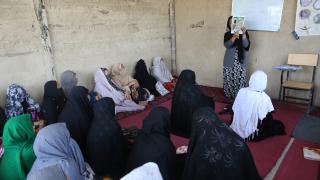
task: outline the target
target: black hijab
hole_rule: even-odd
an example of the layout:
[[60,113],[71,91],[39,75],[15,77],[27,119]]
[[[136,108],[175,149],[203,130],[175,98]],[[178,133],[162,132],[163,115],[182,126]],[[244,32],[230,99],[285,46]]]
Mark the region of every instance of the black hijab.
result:
[[229,127],[218,119],[211,107],[205,107],[196,111],[193,116],[193,124],[191,136],[188,147],[187,157],[183,174],[183,179],[194,180],[205,180],[210,179],[225,180],[223,179],[255,180],[262,179],[259,175],[249,149],[244,141]]
[[172,102],[171,119],[171,125],[173,133],[177,134],[177,135],[185,137],[189,137],[190,135],[192,120],[192,116],[194,111],[201,107],[210,106],[214,109],[214,103],[212,99],[204,95],[200,89],[196,86],[195,73],[191,70],[183,70],[180,75],[174,90],[173,98]]
[[45,84],[44,88],[43,105],[42,103],[41,113],[42,117],[46,122],[47,125],[52,124],[57,122],[57,119],[63,108],[66,102],[66,98],[63,93],[62,89],[58,89],[57,86],[57,82],[55,81],[49,81]]
[[[236,46],[238,50],[238,58],[240,63],[243,63],[244,56],[244,52],[243,49],[247,51],[249,51],[250,47],[250,41],[248,31],[246,33],[246,37],[249,43],[248,47],[244,48],[243,45],[242,41],[243,37],[241,33],[239,36],[239,39],[236,39],[232,47],[234,47]],[[231,32],[230,21],[232,20],[233,16],[231,16],[228,18],[227,25],[227,30],[228,30],[224,35],[224,43],[228,41],[232,38],[233,34]]]
[[137,63],[135,67],[135,71],[134,78],[135,79],[139,82],[140,86],[149,90],[151,94],[155,95],[156,96],[160,96],[159,92],[156,90],[156,86],[155,86],[157,82],[155,78],[148,73],[147,67],[144,60],[142,59],[140,59]]
[[175,148],[173,144],[170,139],[169,127],[169,123],[170,113],[166,108],[162,107],[155,107],[145,119],[143,123],[143,127],[141,131],[138,136],[137,136],[132,149],[131,154],[127,163],[127,170],[128,172],[148,162],[155,162],[159,167],[161,173],[164,180],[173,180],[177,179],[177,174],[176,167],[177,161],[176,157]]
[[88,95],[88,91],[89,90],[84,87],[80,86],[77,86],[73,87],[70,93],[66,104],[58,119],[58,122],[65,122],[72,138],[77,142],[85,158],[86,158],[87,153],[86,152],[86,144],[87,136],[90,126],[93,115],[91,106],[90,105]]
[[93,120],[88,134],[87,141],[88,155],[89,163],[97,175],[102,177],[105,176],[111,177],[113,179],[120,179],[124,174],[124,169],[127,156],[127,152],[126,141],[122,133],[121,128],[115,118],[115,104],[111,98],[105,97],[95,103],[93,106],[94,119]]
[[5,125],[6,119],[5,112],[3,108],[1,106],[0,109],[0,137],[2,137],[4,125]]

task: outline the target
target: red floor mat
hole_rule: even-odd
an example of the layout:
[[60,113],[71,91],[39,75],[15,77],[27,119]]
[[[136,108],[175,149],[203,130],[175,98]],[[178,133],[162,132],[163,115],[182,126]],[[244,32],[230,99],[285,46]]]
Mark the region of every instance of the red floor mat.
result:
[[320,166],[320,162],[304,159],[303,154],[303,149],[301,149],[305,146],[310,147],[320,148],[319,144],[310,143],[305,141],[299,140],[294,140],[293,144],[292,145],[279,168],[276,174],[274,179],[277,180],[315,180],[319,178],[320,176],[319,170]]
[[259,172],[262,177],[265,177],[270,171],[276,163],[276,162],[280,157],[287,144],[288,144],[291,137],[291,134],[295,126],[299,120],[303,117],[305,110],[297,106],[285,103],[277,103],[279,104],[274,103],[276,110],[274,114],[274,118],[282,121],[286,128],[286,136],[277,136],[269,138],[260,142],[249,142],[248,144]]
[[[289,140],[292,132],[299,119],[301,119],[306,109],[292,104],[286,103],[281,103],[275,102],[274,105],[276,109],[276,113],[274,113],[274,118],[281,120],[285,124],[286,128],[287,135],[281,136],[272,137],[263,141],[256,143],[248,143],[250,149],[256,164],[258,170],[261,176],[265,177],[273,167],[283,151]],[[141,128],[143,119],[147,116],[151,109],[152,108],[148,108],[147,110],[122,118],[119,121],[122,127],[128,127],[134,125]],[[216,96],[216,105],[215,112],[217,113],[222,111],[226,104],[221,102],[228,102],[225,98],[219,96],[223,96],[223,92],[221,88],[215,88],[201,87],[205,92],[209,96]],[[171,134],[171,139],[174,144],[177,147],[188,144],[188,139],[172,135]],[[221,120],[227,124],[231,123],[231,115],[218,115]],[[171,100],[167,100],[167,101],[160,104],[156,104],[151,107],[162,106],[167,107],[170,111],[171,107]]]

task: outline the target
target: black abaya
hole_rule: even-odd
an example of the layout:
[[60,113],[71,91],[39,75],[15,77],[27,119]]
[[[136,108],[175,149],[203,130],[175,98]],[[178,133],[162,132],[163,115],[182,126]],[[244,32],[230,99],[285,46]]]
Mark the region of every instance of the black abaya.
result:
[[80,86],[77,86],[73,87],[70,93],[66,104],[58,119],[58,122],[65,122],[72,138],[77,142],[85,158],[86,158],[87,153],[86,152],[86,144],[87,136],[90,126],[93,115],[91,106],[90,105],[88,97],[88,91],[89,90],[84,87]]
[[235,180],[258,180],[262,178],[259,175],[249,149],[243,139],[224,123],[218,119],[211,107],[206,107],[198,110],[194,113],[191,136],[189,143],[186,161],[182,179],[193,180],[206,180],[213,179],[222,180],[226,179]]
[[253,139],[249,139],[252,141],[260,141],[272,136],[279,135],[285,135],[285,127],[283,123],[281,121],[273,119],[272,112],[269,112],[264,119],[263,119],[260,124],[260,120],[257,129],[259,129],[258,133],[255,135]]
[[140,86],[149,90],[151,94],[152,94],[155,96],[160,96],[159,92],[156,89],[156,84],[157,82],[155,78],[148,73],[147,67],[144,61],[145,60],[140,59],[137,63],[135,67],[135,71],[134,78],[135,79],[139,82]]
[[3,130],[6,120],[6,118],[4,108],[3,110],[1,106],[0,109],[0,137],[2,137]]
[[66,98],[63,93],[62,89],[58,89],[57,86],[57,82],[55,81],[47,81],[44,87],[44,93],[42,106],[41,110],[41,114],[44,121],[45,120],[47,125],[52,124],[57,122],[57,118],[58,118],[66,102]]
[[177,157],[175,152],[175,148],[173,144],[170,139],[169,128],[169,123],[170,113],[166,108],[162,107],[155,107],[145,119],[143,123],[143,127],[141,131],[137,137],[134,143],[131,154],[127,163],[127,172],[144,164],[148,162],[155,162],[159,167],[161,173],[164,180],[174,180],[178,179],[177,162]]
[[207,106],[211,106],[214,110],[214,103],[213,99],[208,97],[204,95],[197,85],[196,87],[195,74],[192,70],[183,70],[181,73],[177,82],[173,96],[172,104],[171,117],[171,124],[172,132],[177,135],[185,137],[189,137],[191,129],[192,119],[193,112],[199,108]]
[[91,125],[88,135],[87,142],[89,165],[90,164],[96,174],[101,177],[106,176],[110,177],[114,179],[120,179],[124,174],[125,163],[127,156],[127,152],[126,141],[122,133],[121,128],[115,118],[115,104],[111,98],[106,97],[93,104],[94,118]]

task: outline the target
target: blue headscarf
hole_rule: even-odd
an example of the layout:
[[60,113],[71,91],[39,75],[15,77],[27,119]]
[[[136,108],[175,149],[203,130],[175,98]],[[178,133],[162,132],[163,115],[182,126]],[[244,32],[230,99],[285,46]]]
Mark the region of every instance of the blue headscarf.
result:
[[65,173],[67,177],[71,180],[80,180],[85,178],[85,174],[86,170],[84,159],[82,155],[79,147],[75,141],[71,138],[68,130],[65,123],[55,123],[57,124],[52,124],[40,130],[40,132],[38,133],[33,146],[34,151],[37,158],[33,165],[29,175],[35,173],[44,168],[55,165],[59,165]]

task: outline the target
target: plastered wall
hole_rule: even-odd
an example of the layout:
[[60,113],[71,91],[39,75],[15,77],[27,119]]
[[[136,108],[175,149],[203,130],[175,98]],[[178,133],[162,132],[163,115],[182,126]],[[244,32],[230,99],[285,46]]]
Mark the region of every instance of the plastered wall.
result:
[[[232,0],[176,0],[176,14],[177,56],[178,70],[189,68],[195,70],[197,75],[197,81],[201,84],[222,87],[223,83],[222,70],[223,58],[225,51],[223,44],[223,36],[226,29],[226,22],[231,13],[231,8]],[[267,73],[269,78],[267,92],[273,97],[278,97],[280,80],[280,72],[273,69],[273,66],[285,63],[289,53],[320,53],[320,36],[304,37],[297,41],[293,39],[291,33],[294,29],[296,6],[297,0],[284,0],[284,5],[280,32],[261,32],[263,31],[250,32],[251,43],[251,47],[248,58],[249,62],[249,69],[248,77],[254,70],[263,70]],[[317,85],[316,100],[318,106],[320,103],[320,70],[318,66],[317,70],[316,81]],[[295,76],[302,80],[308,78],[307,73],[302,73]]]
[[108,67],[115,63],[120,62],[126,65],[129,72],[133,69],[135,62],[141,58],[146,59],[149,66],[152,56],[159,55],[163,57],[170,66],[171,53],[170,49],[169,0],[104,0],[8,0],[0,0],[0,101],[2,106],[5,101],[5,91],[8,85],[14,82],[21,84],[37,99],[41,100],[43,92],[43,86],[46,80],[59,78],[61,73],[68,68],[77,72],[80,84],[92,88],[93,74],[98,67]]
[[[169,0],[105,0],[0,0],[0,104],[3,105],[5,100],[5,91],[9,84],[16,83],[23,85],[35,99],[41,100],[44,83],[48,80],[58,78],[63,71],[67,69],[74,70],[78,75],[81,84],[92,89],[92,80],[94,71],[99,67],[107,67],[117,62],[124,63],[131,72],[136,61],[140,58],[146,59],[149,66],[151,57],[159,55],[165,58],[167,64],[170,65],[171,54],[170,39]],[[198,83],[207,85],[222,87],[222,65],[225,49],[223,45],[223,36],[226,26],[226,20],[231,11],[231,0],[176,0],[175,8],[176,34],[178,70],[189,68],[196,71]],[[294,40],[290,33],[294,28],[296,0],[285,0],[280,32],[250,32],[252,45],[249,54],[249,74],[255,70],[261,69],[267,72],[269,76],[269,85],[267,91],[273,98],[278,96],[280,73],[272,69],[273,66],[284,63],[288,53],[319,53],[320,36],[302,38],[298,41]],[[316,101],[318,105],[320,101],[319,92],[320,80],[319,69],[316,79],[317,86]],[[298,74],[302,79],[306,78],[306,73]]]

